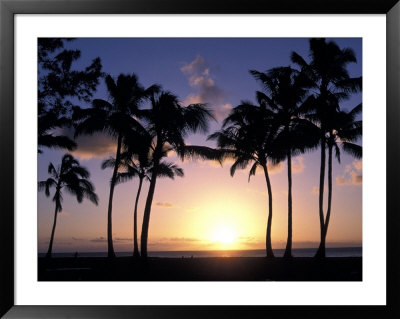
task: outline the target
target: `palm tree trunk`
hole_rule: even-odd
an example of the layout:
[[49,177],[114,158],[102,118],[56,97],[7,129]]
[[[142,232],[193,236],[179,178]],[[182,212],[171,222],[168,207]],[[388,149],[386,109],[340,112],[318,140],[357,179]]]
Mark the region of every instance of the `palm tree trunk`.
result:
[[287,155],[288,177],[288,232],[287,243],[284,255],[284,258],[291,258],[292,256],[292,178],[291,157],[291,150],[289,150]]
[[266,181],[267,185],[269,201],[269,211],[267,224],[266,239],[266,250],[267,258],[273,258],[274,254],[272,248],[271,238],[272,220],[272,189],[269,176],[268,171],[266,164],[264,164],[263,167]]
[[158,171],[157,173],[158,165],[158,163],[154,163],[152,176],[151,179],[147,198],[144,213],[142,226],[141,239],[141,257],[145,259],[147,259],[147,249],[148,233],[150,217],[152,203],[155,190],[156,183]]
[[135,203],[134,214],[134,231],[133,229],[134,237],[134,246],[133,257],[135,258],[139,258],[140,256],[138,245],[137,230],[137,211],[138,203],[141,191],[143,179],[144,178],[140,176],[139,185]]
[[49,246],[46,256],[46,258],[51,258],[52,256],[52,249],[54,237],[57,220],[58,211],[58,207],[57,203],[55,207],[54,220],[51,235]]
[[331,214],[332,192],[332,145],[329,145],[328,148],[328,204],[326,217],[323,232],[323,237],[320,244],[317,254],[318,255],[322,257],[326,257],[326,237]]
[[120,154],[122,141],[122,135],[120,134],[119,133],[117,145],[116,158],[112,177],[110,185],[109,201],[108,205],[107,224],[107,230],[108,252],[108,258],[115,258],[115,254],[113,246],[112,231],[112,206],[114,190],[115,186],[116,176],[117,175],[120,158]]
[[[321,142],[321,157],[320,174],[319,197],[319,207],[320,229],[320,247],[325,246],[325,240],[324,229],[325,227],[323,207],[324,191],[325,168],[326,155],[325,150],[325,139],[326,138],[322,137]],[[320,258],[321,258],[325,257],[324,252],[325,254],[325,251],[319,248],[316,253],[315,257]]]

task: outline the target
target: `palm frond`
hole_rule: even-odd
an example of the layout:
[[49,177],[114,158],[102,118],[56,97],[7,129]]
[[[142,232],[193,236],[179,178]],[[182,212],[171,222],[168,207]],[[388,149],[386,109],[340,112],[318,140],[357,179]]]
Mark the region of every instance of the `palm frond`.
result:
[[256,173],[257,168],[259,164],[258,162],[254,162],[254,163],[251,168],[249,172],[248,181],[249,183],[250,181],[251,176],[255,175]]
[[361,159],[362,157],[362,146],[355,144],[347,142],[342,142],[342,147],[345,152],[353,156],[358,159]]

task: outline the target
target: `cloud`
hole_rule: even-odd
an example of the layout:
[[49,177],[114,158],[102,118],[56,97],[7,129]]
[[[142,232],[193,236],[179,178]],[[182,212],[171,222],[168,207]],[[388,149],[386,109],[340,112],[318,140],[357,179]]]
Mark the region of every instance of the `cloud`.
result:
[[362,171],[362,160],[354,160],[353,163],[353,167],[358,171]]
[[65,217],[70,215],[70,213],[66,211],[62,211],[58,213],[60,217],[61,216],[64,216]]
[[271,162],[267,163],[268,173],[272,174],[276,174],[282,172],[284,168],[284,162],[281,162],[275,165],[274,166]]
[[114,240],[117,241],[133,241],[133,239],[131,238],[125,238],[115,237]]
[[197,242],[202,241],[202,240],[198,238],[182,237],[169,237],[171,238],[163,237],[165,238],[161,238],[160,241],[164,241],[181,242]]
[[174,206],[172,203],[168,202],[158,202],[157,201],[156,206],[167,208],[170,208]]
[[259,249],[261,244],[262,246],[263,244],[263,242],[253,236],[241,236],[237,238],[237,240],[239,244],[247,246],[248,249]]
[[302,156],[298,156],[292,160],[292,171],[294,174],[301,173],[304,169],[305,167],[304,162],[304,158]]
[[344,172],[344,175],[336,177],[336,183],[341,186],[357,185],[361,185],[362,183],[362,161],[360,160],[354,160],[352,164],[350,165],[346,165]]
[[91,242],[102,243],[107,241],[106,238],[101,236],[102,237],[98,237],[90,240]]
[[[319,188],[318,186],[314,186],[312,189],[311,193],[315,195],[319,195]],[[326,189],[328,188],[324,187],[324,193],[328,190]]]
[[185,104],[204,103],[209,103],[213,108],[217,119],[222,120],[228,115],[232,108],[232,104],[226,103],[226,92],[216,84],[212,76],[211,68],[208,62],[202,56],[198,55],[192,62],[183,64],[180,70],[188,77],[189,85],[198,92],[189,94],[184,101]]
[[86,239],[80,238],[72,237],[72,240],[75,241],[83,241]]
[[[109,156],[115,153],[116,149],[116,142],[109,136],[100,132],[93,135],[83,135],[76,138],[75,140],[78,146],[77,149],[72,152],[72,154],[82,160],[89,160],[93,158],[104,158]],[[62,134],[67,136],[73,139],[74,132],[74,128],[62,128]]]

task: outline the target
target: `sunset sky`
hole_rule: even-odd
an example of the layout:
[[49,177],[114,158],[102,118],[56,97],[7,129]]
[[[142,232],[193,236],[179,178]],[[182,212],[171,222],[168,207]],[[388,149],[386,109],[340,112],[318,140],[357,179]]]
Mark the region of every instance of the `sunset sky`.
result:
[[[119,39],[85,38],[69,42],[66,47],[81,50],[82,56],[74,66],[81,68],[89,64],[92,59],[98,56],[102,59],[103,71],[113,76],[135,72],[143,86],[157,83],[178,96],[184,105],[205,101],[213,109],[218,122],[211,123],[209,134],[219,129],[221,122],[231,109],[243,100],[254,100],[256,90],[261,90],[260,86],[248,72],[252,69],[264,71],[273,67],[290,65],[290,52],[295,51],[308,60],[308,39],[304,38],[195,38],[175,38]],[[229,174],[229,161],[222,167],[217,163],[202,161],[181,161],[172,154],[167,161],[173,161],[184,169],[185,176],[181,178],[158,180],[151,213],[149,235],[149,251],[166,250],[257,249],[264,249],[268,207],[267,188],[263,174],[255,174],[248,183],[249,166],[246,170],[238,170],[233,178]],[[102,170],[100,166],[104,159],[115,155],[115,142],[103,135],[82,136],[77,140],[78,149],[71,153],[89,170],[100,201],[98,207],[88,201],[78,204],[74,198],[64,193],[63,211],[59,214],[53,248],[53,252],[95,252],[106,251],[107,207],[112,169]],[[334,161],[333,170],[333,194],[332,213],[327,238],[327,247],[361,246],[362,237],[362,162],[342,153],[341,165]],[[318,194],[320,155],[319,150],[296,157],[293,161],[293,247],[317,247],[319,239]],[[113,233],[115,251],[133,251],[133,209],[139,180],[134,179],[130,182],[116,186],[113,204]],[[285,248],[287,234],[287,166],[284,162],[275,167],[271,167],[271,179],[273,195],[272,248]],[[54,215],[53,191],[48,199],[42,191],[38,196],[38,252],[47,252]],[[341,48],[350,46],[355,52],[358,63],[349,65],[350,76],[362,76],[362,40],[358,38],[333,39]],[[54,151],[45,148],[43,154],[38,154],[38,180],[44,180],[48,177],[47,168],[50,162],[58,166],[65,151]],[[187,140],[188,144],[215,146],[214,142],[206,141],[207,135],[192,135]],[[148,183],[144,183],[138,210],[139,236]],[[361,102],[361,94],[355,94],[350,100],[343,103],[342,107],[348,110]],[[93,98],[109,99],[102,81]]]

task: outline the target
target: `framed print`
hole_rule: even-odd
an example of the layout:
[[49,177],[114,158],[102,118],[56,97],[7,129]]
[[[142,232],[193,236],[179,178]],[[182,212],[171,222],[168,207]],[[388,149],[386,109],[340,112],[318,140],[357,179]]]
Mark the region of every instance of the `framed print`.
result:
[[184,318],[266,316],[277,317],[397,317],[400,312],[397,305],[398,261],[395,244],[399,241],[396,193],[398,153],[400,6],[396,1],[284,1],[213,3],[189,4],[182,1],[1,1],[1,168],[1,237],[3,244],[1,263],[1,314],[8,318],[31,317],[180,317]]

